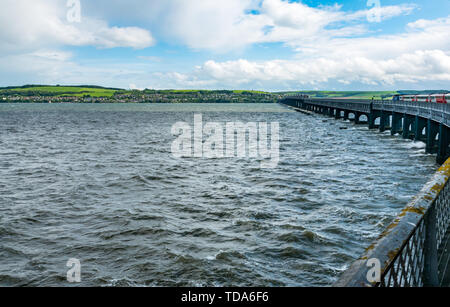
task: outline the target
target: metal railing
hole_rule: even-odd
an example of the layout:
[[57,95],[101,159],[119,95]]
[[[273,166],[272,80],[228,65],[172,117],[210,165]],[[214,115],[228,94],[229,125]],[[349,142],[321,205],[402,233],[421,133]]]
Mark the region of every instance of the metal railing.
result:
[[366,101],[351,99],[317,99],[303,99],[305,103],[326,107],[338,108],[344,110],[354,111],[357,112],[370,113],[371,109],[371,101],[368,100]]
[[450,127],[450,104],[429,103],[423,102],[413,102],[391,101],[374,101],[373,106],[373,110],[391,111],[401,113],[405,113],[411,115],[416,115],[425,118],[430,119],[443,124],[448,127]]
[[[366,252],[364,256],[355,262],[341,277],[335,286],[356,287],[411,287],[434,286],[449,286],[450,260],[450,233],[449,229],[450,223],[450,158],[438,171],[422,190],[380,237]],[[370,278],[371,268],[367,265],[374,259],[380,263],[380,280],[374,281]]]
[[347,99],[313,98],[305,98],[301,96],[291,96],[284,99],[300,100],[308,104],[345,110],[365,113],[369,113],[373,110],[402,113],[412,115],[416,115],[442,124],[450,128],[450,104],[429,103],[423,102],[410,102],[386,100],[369,100]]

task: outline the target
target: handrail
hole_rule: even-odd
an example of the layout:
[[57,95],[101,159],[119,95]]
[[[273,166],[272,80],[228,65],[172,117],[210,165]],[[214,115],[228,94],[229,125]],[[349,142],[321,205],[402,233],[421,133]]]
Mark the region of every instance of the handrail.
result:
[[449,128],[450,128],[450,104],[431,103],[421,102],[408,102],[402,101],[357,99],[321,98],[307,98],[300,96],[291,96],[283,98],[286,100],[301,101],[304,103],[317,106],[340,109],[355,112],[370,113],[372,110],[381,111],[403,113],[411,115],[418,115],[424,118],[433,120]]

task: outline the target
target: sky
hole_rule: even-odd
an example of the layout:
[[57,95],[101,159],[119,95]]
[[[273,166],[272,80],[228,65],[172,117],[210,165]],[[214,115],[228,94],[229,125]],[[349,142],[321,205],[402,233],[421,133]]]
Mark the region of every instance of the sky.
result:
[[450,0],[393,1],[383,0],[300,1],[276,0],[24,0],[0,0],[0,86],[9,86],[31,84],[95,85],[133,89],[240,89],[274,91],[307,90],[393,90],[450,89]]

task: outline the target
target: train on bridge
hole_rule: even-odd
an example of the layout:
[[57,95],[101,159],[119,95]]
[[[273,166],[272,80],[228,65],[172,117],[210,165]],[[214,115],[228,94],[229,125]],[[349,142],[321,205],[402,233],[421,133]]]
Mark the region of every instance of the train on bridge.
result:
[[[418,95],[405,95],[397,94],[399,95],[394,95],[392,99],[393,101],[410,102],[420,102],[431,103],[450,104],[450,93],[444,94],[440,94]],[[308,99],[313,98],[309,95],[305,94],[298,94],[291,96],[291,97],[299,99]],[[333,97],[328,99],[339,99]]]
[[429,95],[396,95],[393,97],[393,101],[418,102],[435,103],[443,103],[445,104],[450,103],[450,94],[431,94]]

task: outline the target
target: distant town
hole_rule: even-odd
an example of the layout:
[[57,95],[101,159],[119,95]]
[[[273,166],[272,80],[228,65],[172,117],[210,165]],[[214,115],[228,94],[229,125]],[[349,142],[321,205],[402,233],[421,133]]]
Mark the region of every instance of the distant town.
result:
[[0,102],[15,103],[196,103],[200,102],[207,103],[273,103],[280,99],[284,95],[265,92],[251,91],[238,91],[218,90],[214,91],[200,90],[128,90],[87,86],[83,87],[47,86],[25,86],[27,87],[7,88],[0,89]]
[[317,98],[328,98],[383,99],[389,99],[395,95],[402,94],[420,94],[435,93],[436,91],[321,91],[264,92],[265,91],[242,90],[154,90],[150,89],[140,90],[127,90],[116,88],[109,88],[93,86],[27,85],[18,87],[8,87],[0,88],[0,103],[274,103],[286,96],[302,93]]

